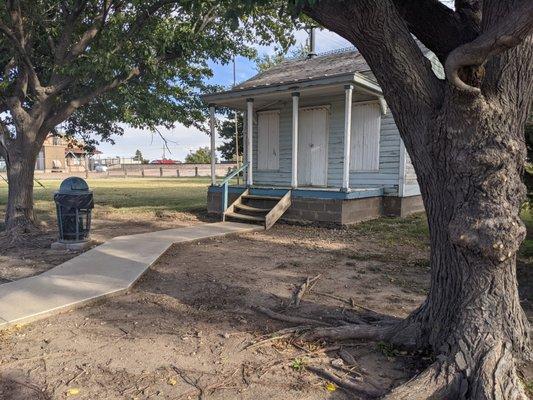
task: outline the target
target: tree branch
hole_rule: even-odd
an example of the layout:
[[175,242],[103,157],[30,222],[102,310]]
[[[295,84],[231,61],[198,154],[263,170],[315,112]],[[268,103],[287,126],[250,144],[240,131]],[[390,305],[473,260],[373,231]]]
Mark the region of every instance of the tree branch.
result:
[[5,23],[0,20],[0,29],[12,42],[16,51],[20,56],[27,69],[30,86],[39,98],[43,95],[42,87],[32,62],[26,50],[26,36],[24,32],[22,13],[20,9],[20,3],[16,0],[12,0],[5,2],[10,13],[12,28],[8,27]]
[[39,134],[47,133],[56,126],[63,122],[79,108],[104,93],[112,90],[127,82],[140,74],[140,68],[133,68],[126,76],[121,78],[117,77],[112,81],[91,91],[89,93],[70,101],[61,107],[50,117],[44,122],[39,132]]
[[479,94],[482,89],[470,85],[462,80],[459,75],[462,68],[471,66],[476,67],[483,66],[489,58],[499,54],[518,45],[528,37],[533,31],[533,1],[529,0],[524,0],[522,3],[505,17],[493,25],[473,41],[457,48],[448,57],[445,64],[446,76],[451,83],[460,89],[473,94]]
[[71,37],[75,27],[75,22],[79,17],[83,11],[87,4],[88,3],[82,0],[78,0],[76,5],[71,12],[68,11],[68,7],[65,4],[64,9],[64,13],[67,14],[65,18],[65,25],[63,31],[59,40],[56,46],[56,51],[54,55],[55,63],[57,65],[61,65],[69,46]]
[[[472,19],[465,17],[469,15],[465,5],[459,12],[455,12],[444,4],[437,0],[393,0],[394,3],[402,17],[406,22],[410,31],[428,48],[435,53],[441,62],[443,63],[450,52],[457,47],[474,39],[479,33],[479,21],[474,24]],[[476,3],[481,0],[456,0],[460,3]]]
[[101,12],[95,17],[93,23],[81,36],[78,42],[75,43],[70,50],[65,56],[62,61],[66,63],[70,62],[76,58],[86,50],[92,41],[97,35],[99,31],[103,28],[107,16],[113,4],[111,0],[108,4],[108,2],[104,0]]
[[[423,136],[425,131],[422,127],[423,117],[430,118],[435,106],[441,102],[442,84],[433,72],[429,61],[425,58],[391,0],[362,0],[355,2],[341,2],[334,0],[323,0],[311,5],[304,6],[303,12],[324,26],[348,40],[356,46],[372,69],[397,120],[403,131],[415,135]],[[415,119],[421,126],[415,128],[411,125]],[[410,117],[414,114],[422,117],[414,119]],[[404,138],[407,144],[412,139]]]
[[455,9],[456,13],[459,17],[462,22],[471,26],[478,32],[479,32],[481,28],[482,12],[482,0],[455,0]]

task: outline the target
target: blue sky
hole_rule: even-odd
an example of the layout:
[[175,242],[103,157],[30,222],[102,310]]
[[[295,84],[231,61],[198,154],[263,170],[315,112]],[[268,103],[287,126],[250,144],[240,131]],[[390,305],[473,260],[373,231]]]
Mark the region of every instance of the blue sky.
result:
[[[125,132],[123,136],[114,137],[115,144],[101,143],[98,148],[103,152],[102,157],[133,157],[136,150],[140,149],[144,157],[151,160],[161,158],[163,150],[163,141],[157,134],[153,134],[148,130],[135,129],[125,125]],[[159,130],[163,136],[169,140],[171,154],[167,154],[167,158],[178,160],[183,160],[190,151],[209,144],[209,136],[193,128],[187,128],[177,123],[173,129],[160,128]],[[324,30],[316,30],[316,48],[319,53],[326,51],[347,47],[351,44],[334,33]],[[233,84],[233,64],[223,65],[211,63],[214,75],[210,82],[226,86]],[[251,60],[240,57],[236,61],[236,70],[237,82],[243,81],[256,74],[255,63]],[[295,34],[297,42],[296,46],[306,43],[308,34],[304,31],[297,31]],[[258,47],[259,55],[272,54],[274,50],[273,47]],[[217,145],[222,142],[217,137]]]

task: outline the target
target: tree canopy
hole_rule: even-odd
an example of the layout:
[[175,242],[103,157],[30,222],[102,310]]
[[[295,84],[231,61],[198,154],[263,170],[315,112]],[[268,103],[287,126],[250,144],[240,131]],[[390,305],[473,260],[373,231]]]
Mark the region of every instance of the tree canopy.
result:
[[211,155],[210,148],[207,146],[203,147],[201,147],[195,151],[190,151],[188,155],[184,158],[186,163],[201,164],[207,164],[211,162]]
[[105,139],[122,132],[121,122],[140,127],[170,126],[177,121],[188,126],[202,120],[205,114],[198,94],[210,89],[203,79],[212,75],[208,60],[226,64],[236,55],[255,57],[252,43],[266,44],[276,41],[281,48],[286,48],[294,41],[289,33],[293,23],[288,19],[279,19],[278,12],[265,1],[247,2],[204,0],[138,0],[134,1],[112,0],[35,0],[9,0],[0,5],[0,65],[4,73],[0,77],[0,109],[9,113],[2,120],[2,125],[13,133],[17,122],[40,113],[39,133],[51,131],[59,124],[64,124],[64,130],[70,134],[97,133]]

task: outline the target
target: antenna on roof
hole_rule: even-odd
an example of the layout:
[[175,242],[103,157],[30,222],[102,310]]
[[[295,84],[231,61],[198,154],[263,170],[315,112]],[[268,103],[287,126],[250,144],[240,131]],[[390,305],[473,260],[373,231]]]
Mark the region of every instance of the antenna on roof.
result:
[[314,26],[310,26],[309,29],[309,51],[307,57],[308,59],[312,58],[316,56],[316,38],[315,31],[316,27]]

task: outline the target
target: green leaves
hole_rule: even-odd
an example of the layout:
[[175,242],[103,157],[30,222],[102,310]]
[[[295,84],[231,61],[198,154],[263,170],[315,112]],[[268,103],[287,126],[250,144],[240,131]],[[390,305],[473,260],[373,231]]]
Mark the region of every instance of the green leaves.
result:
[[[53,106],[50,116],[75,99],[91,99],[66,118],[59,127],[68,133],[87,136],[94,132],[104,139],[121,132],[120,123],[127,123],[137,127],[171,126],[175,121],[189,126],[201,124],[207,115],[199,94],[214,89],[204,82],[213,74],[208,63],[212,61],[223,64],[228,63],[237,55],[248,57],[256,56],[254,46],[275,43],[283,50],[295,43],[291,34],[295,25],[288,16],[278,16],[283,1],[189,0],[85,0],[19,0],[24,32],[27,37],[27,51],[43,87],[52,87],[59,82],[69,82],[48,100]],[[0,79],[0,94],[7,94],[20,80],[23,69],[20,56],[0,31],[0,67],[7,72]],[[141,72],[111,91],[101,90],[116,79],[123,79],[136,67]],[[15,30],[5,2],[0,7],[0,21]],[[21,105],[29,112],[36,105],[31,87]],[[15,65],[8,66],[10,59],[15,59]],[[96,31],[84,44],[87,35]]]

